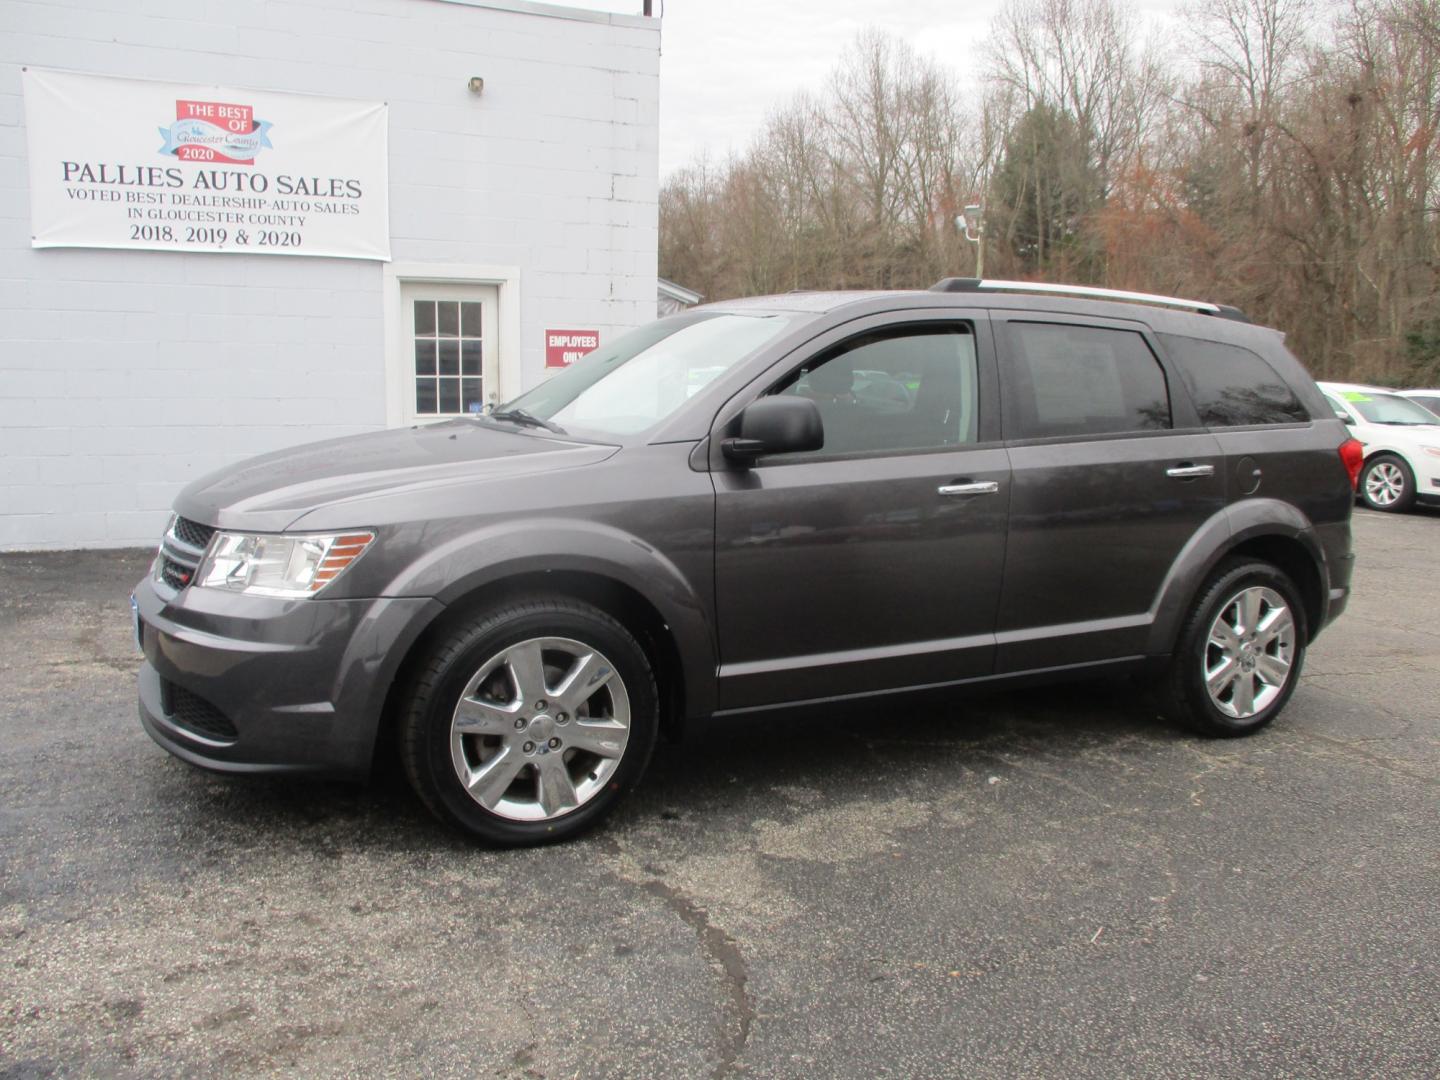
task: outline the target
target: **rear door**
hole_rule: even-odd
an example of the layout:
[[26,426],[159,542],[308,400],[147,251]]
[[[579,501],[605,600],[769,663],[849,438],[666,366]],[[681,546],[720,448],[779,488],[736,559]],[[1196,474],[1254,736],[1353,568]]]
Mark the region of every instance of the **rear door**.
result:
[[1324,428],[1317,430],[1306,407],[1272,365],[1258,351],[1233,343],[1169,333],[1157,337],[1184,383],[1201,422],[1213,432],[1227,459],[1227,493],[1230,501],[1276,496],[1299,507],[1312,522],[1346,518],[1351,497],[1337,486],[1336,456],[1332,433]]
[[[988,675],[994,666],[994,620],[1004,558],[1010,468],[999,435],[998,400],[987,321],[945,314],[869,317],[833,331],[768,373],[755,393],[798,394],[814,399],[825,423],[825,447],[818,451],[760,459],[752,468],[738,468],[712,456],[716,489],[716,599],[721,657],[721,709],[825,698]],[[728,415],[723,412],[713,443],[719,443]]]
[[1009,544],[997,622],[997,672],[1010,672],[1142,655],[1161,586],[1177,556],[1200,526],[1225,505],[1224,459],[1216,439],[1203,428],[1145,325],[1130,321],[1015,312],[993,313],[1002,379],[1004,434],[1012,469]]

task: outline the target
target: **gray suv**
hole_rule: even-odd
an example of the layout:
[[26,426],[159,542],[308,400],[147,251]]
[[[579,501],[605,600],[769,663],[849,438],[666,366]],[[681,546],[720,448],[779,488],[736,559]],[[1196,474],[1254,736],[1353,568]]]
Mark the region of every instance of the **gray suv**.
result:
[[1213,736],[1248,735],[1274,719],[1295,687],[1308,643],[1345,608],[1352,567],[1350,516],[1360,450],[1278,334],[1215,304],[1101,290],[949,278],[928,291],[786,295],[709,305],[637,329],[491,414],[309,445],[263,456],[196,481],[181,493],[151,574],[135,588],[141,722],[158,744],[185,761],[219,771],[361,775],[394,753],[423,801],[441,819],[493,844],[522,844],[567,837],[599,821],[641,777],[658,738],[694,719],[914,690],[1131,672],[1150,680],[1167,715]]

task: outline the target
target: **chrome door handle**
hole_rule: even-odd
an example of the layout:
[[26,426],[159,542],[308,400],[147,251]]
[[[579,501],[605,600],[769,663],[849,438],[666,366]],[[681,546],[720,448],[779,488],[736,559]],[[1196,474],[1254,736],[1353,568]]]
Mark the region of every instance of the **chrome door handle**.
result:
[[938,494],[952,496],[965,495],[996,494],[999,490],[999,482],[991,481],[984,481],[980,482],[967,482],[943,485],[938,488]]
[[1213,465],[1182,465],[1166,469],[1166,475],[1171,478],[1184,479],[1210,477],[1214,475],[1215,470]]

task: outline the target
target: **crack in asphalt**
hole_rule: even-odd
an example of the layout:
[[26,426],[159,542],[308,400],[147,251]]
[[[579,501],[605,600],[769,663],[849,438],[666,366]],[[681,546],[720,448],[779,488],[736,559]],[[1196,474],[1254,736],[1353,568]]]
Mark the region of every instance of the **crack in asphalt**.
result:
[[745,961],[733,938],[710,922],[708,911],[678,889],[657,878],[638,883],[643,890],[662,900],[668,908],[696,933],[703,950],[720,966],[734,1016],[732,1025],[722,1025],[719,1061],[711,1073],[712,1080],[719,1080],[732,1072],[740,1055],[747,1045],[755,1016],[755,1007],[747,988],[748,976]]
[[1039,777],[1083,797],[1091,800],[1107,811],[1113,811],[1117,809],[1114,804],[1094,792],[1087,789],[1084,785],[1041,767],[1032,760],[1008,757],[1002,753],[995,753],[995,757],[1013,771]]
[[1319,733],[1296,728],[1296,733],[1304,738],[1316,740],[1347,754],[1357,757],[1383,770],[1429,786],[1440,786],[1440,779],[1413,771],[1397,760],[1364,749],[1349,742]]
[[[678,888],[663,880],[658,868],[645,865],[641,872],[657,875],[642,878],[628,874],[618,865],[610,870],[617,880],[635,886],[659,900],[695,934],[702,951],[719,970],[733,1016],[732,1022],[721,1021],[718,1026],[718,1062],[710,1074],[712,1080],[720,1080],[736,1071],[738,1059],[747,1046],[756,1016],[756,1008],[748,988],[748,967],[736,942],[729,934],[711,922],[708,910]],[[629,862],[632,868],[636,865],[614,836],[606,836],[600,844],[621,864]]]

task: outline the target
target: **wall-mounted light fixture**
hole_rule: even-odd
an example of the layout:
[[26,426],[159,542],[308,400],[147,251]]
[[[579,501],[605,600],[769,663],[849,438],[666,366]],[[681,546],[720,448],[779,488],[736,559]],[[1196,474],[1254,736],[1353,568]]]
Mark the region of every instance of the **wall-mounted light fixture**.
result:
[[473,93],[478,95],[483,92],[484,86],[484,78],[477,76],[471,76],[468,81],[468,89]]

